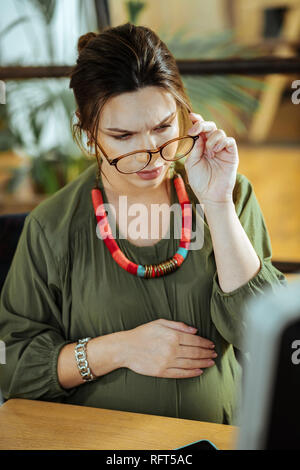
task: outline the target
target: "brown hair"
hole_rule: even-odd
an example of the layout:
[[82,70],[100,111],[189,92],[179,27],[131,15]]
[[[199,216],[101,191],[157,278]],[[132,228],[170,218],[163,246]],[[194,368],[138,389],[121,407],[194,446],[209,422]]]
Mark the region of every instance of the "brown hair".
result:
[[[81,144],[82,140],[82,131],[87,131],[92,141],[97,142],[100,113],[103,106],[108,99],[121,93],[134,91],[147,86],[159,86],[172,94],[177,103],[180,133],[185,133],[191,125],[188,113],[192,110],[190,102],[183,85],[175,59],[163,41],[150,28],[127,23],[116,27],[109,27],[98,33],[90,32],[79,37],[77,48],[79,54],[76,64],[71,72],[69,87],[73,89],[77,106],[76,115],[79,122],[72,124],[72,136],[82,150],[86,154]],[[99,164],[97,145],[95,145],[96,158]]]

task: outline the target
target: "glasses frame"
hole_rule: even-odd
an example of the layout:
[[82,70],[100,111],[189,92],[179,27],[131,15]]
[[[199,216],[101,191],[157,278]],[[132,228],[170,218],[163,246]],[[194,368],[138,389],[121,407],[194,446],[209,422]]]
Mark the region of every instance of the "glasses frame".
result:
[[[151,156],[148,162],[140,171],[141,171],[148,166],[152,159],[152,155],[159,152],[162,158],[166,161],[177,161],[175,160],[168,160],[163,157],[162,152],[163,148],[169,144],[175,141],[179,141],[184,139],[188,137],[193,139],[193,144],[190,150],[186,154],[186,155],[191,152],[194,146],[196,141],[199,137],[199,135],[194,136],[187,135],[175,138],[168,141],[163,144],[156,149],[155,150],[145,149],[133,151],[119,156],[110,161],[109,158],[101,146],[97,142],[97,146],[99,147],[109,164],[116,167],[117,171],[123,174],[133,174],[138,172],[125,173],[119,170],[117,164],[120,160],[129,156],[136,153],[147,153]],[[178,161],[185,156],[185,155],[177,159]]]

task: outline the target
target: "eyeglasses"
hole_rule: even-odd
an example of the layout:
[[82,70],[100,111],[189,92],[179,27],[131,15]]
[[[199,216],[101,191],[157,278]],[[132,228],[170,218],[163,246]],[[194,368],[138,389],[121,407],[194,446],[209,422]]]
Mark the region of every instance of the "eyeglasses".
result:
[[144,149],[130,152],[110,160],[102,148],[97,142],[97,144],[107,160],[109,164],[115,166],[120,173],[126,174],[135,173],[141,171],[148,166],[152,159],[152,155],[159,152],[162,158],[167,161],[175,161],[180,159],[187,155],[192,150],[199,135],[191,136],[185,136],[172,139],[166,142],[155,150]]

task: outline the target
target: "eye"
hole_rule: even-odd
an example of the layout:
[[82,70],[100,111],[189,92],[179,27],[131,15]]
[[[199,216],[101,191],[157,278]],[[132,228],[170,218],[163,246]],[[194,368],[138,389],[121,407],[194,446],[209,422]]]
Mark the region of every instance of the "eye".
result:
[[158,126],[157,130],[163,130],[167,128],[171,127],[171,125],[164,125],[159,127]]
[[127,136],[130,136],[130,134],[123,134],[125,135],[115,136],[111,136],[115,139],[120,140],[126,140]]
[[[131,134],[122,134],[124,135],[116,136],[111,136],[115,139],[120,140],[128,140],[128,138],[126,138],[131,136]],[[157,128],[155,129],[159,131],[160,131],[173,126],[169,125],[164,125],[162,126],[161,126]]]

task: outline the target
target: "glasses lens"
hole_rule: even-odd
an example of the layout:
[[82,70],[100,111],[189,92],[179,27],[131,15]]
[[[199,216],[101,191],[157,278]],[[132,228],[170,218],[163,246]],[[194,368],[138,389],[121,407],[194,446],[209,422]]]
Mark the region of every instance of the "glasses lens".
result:
[[173,161],[182,158],[190,152],[194,144],[194,139],[191,137],[185,137],[185,138],[172,142],[165,146],[162,150],[162,154],[165,159]]
[[125,157],[120,159],[117,164],[117,168],[120,172],[125,173],[134,173],[142,170],[148,163],[150,159],[150,155],[148,153],[144,152],[139,152],[141,153],[136,153]]

